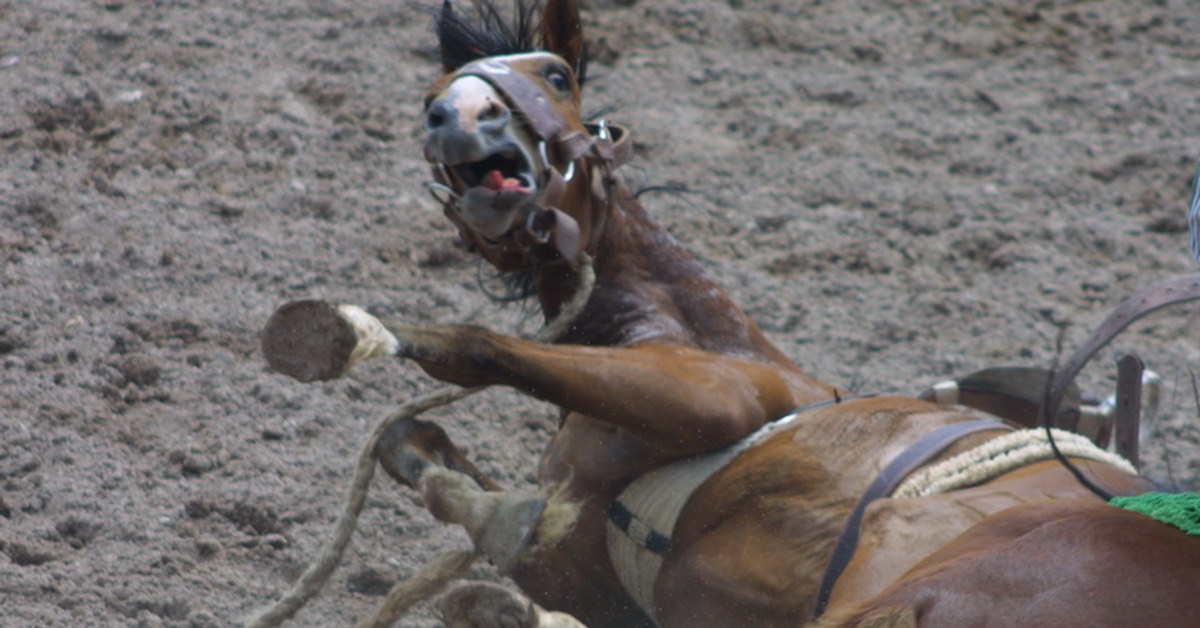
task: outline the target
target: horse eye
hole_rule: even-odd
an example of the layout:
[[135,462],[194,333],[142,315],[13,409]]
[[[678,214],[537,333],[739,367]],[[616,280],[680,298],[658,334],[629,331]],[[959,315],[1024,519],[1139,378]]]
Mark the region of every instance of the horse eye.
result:
[[546,80],[557,90],[564,93],[569,91],[570,83],[568,76],[563,70],[557,69],[551,69],[545,73]]

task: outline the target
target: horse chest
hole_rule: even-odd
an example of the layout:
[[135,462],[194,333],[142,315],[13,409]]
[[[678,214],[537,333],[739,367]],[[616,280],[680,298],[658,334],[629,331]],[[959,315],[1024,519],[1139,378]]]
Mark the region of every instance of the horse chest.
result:
[[571,414],[565,421],[544,455],[540,471],[541,478],[547,485],[569,480],[574,494],[610,502],[630,482],[662,462],[661,454],[626,430],[577,414]]

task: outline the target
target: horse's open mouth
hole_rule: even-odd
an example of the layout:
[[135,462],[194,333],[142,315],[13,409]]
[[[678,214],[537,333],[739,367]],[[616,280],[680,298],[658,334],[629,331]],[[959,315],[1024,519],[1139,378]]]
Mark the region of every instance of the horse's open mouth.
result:
[[447,181],[456,191],[455,205],[463,222],[480,236],[490,241],[497,240],[513,229],[524,216],[520,209],[534,203],[539,193],[533,160],[520,144],[513,142],[498,147],[486,157],[477,161],[440,165],[445,176],[453,181]]
[[493,192],[514,192],[525,195],[534,193],[536,185],[532,167],[520,148],[512,147],[497,152],[479,161],[449,166],[466,189],[482,187]]

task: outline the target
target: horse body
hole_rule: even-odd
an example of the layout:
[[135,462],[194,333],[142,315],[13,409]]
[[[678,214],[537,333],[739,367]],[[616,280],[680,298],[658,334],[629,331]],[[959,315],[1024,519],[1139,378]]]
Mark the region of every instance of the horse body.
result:
[[[975,419],[977,415],[903,398],[880,397],[846,402],[805,413],[797,426],[746,452],[697,490],[682,515],[655,591],[661,625],[695,625],[701,618],[715,625],[733,625],[748,619],[752,625],[794,626],[811,616],[815,595],[835,540],[856,500],[885,463],[924,434],[941,425]],[[1010,472],[984,485],[929,497],[876,500],[865,512],[858,552],[838,581],[829,602],[831,609],[867,600],[904,575],[915,564],[987,516],[1021,504],[1067,498],[1098,501],[1055,460]],[[1150,482],[1095,463],[1086,463],[1109,488],[1131,494],[1152,489]],[[945,459],[996,436],[995,431],[964,438],[934,460]]]
[[[530,273],[546,318],[557,318],[585,284],[578,254],[594,257],[595,287],[555,345],[515,338],[468,326],[389,326],[397,341],[396,354],[413,360],[436,379],[469,387],[495,385],[511,387],[561,408],[561,425],[540,462],[539,479],[579,506],[578,517],[566,536],[509,566],[509,574],[534,601],[598,627],[727,625],[794,626],[806,624],[837,538],[861,494],[886,465],[933,428],[980,419],[977,413],[904,397],[851,398],[848,392],[807,375],[772,344],[700,265],[652,220],[618,178],[620,143],[614,128],[584,124],[579,115],[583,58],[578,9],[573,1],[549,1],[541,24],[545,52],[490,51],[447,4],[438,23],[446,74],[426,95],[427,152],[444,197],[444,210],[468,246],[501,271]],[[830,595],[829,625],[857,625],[891,617],[901,626],[934,617],[930,625],[978,625],[996,596],[1015,579],[1040,591],[1077,569],[1126,564],[1118,549],[1106,563],[1103,525],[1078,543],[1059,528],[1097,511],[1111,512],[1055,462],[1004,474],[982,485],[932,497],[878,500],[865,511],[858,550]],[[821,403],[754,447],[743,451],[696,488],[679,513],[653,587],[651,608],[639,608],[608,558],[608,510],[630,483],[661,465],[719,450],[793,410]],[[440,504],[423,478],[431,467],[461,472],[483,491],[498,491],[431,423],[408,427],[391,442],[390,474]],[[1142,533],[1145,551],[1185,550],[1169,567],[1190,577],[1161,593],[1163,616],[1196,608],[1181,595],[1199,600],[1200,542],[1141,516],[1112,515],[1114,529]],[[1051,608],[1052,587],[1036,608],[1021,610],[1034,626],[1078,606],[1089,590],[1080,583]],[[1101,463],[1087,463],[1088,472],[1118,493],[1149,491],[1149,482]],[[944,460],[998,435],[988,430],[965,437],[933,458]],[[1031,545],[1034,559],[1022,561],[1007,553],[1011,545]],[[1142,589],[1157,583],[1147,574]]]
[[[762,424],[800,406],[844,394],[805,375],[773,347],[688,254],[651,223],[631,197],[615,205],[596,250],[596,285],[591,299],[563,340],[571,345],[547,345],[459,327],[411,329],[411,335],[397,334],[419,364],[435,377],[464,386],[507,385],[568,409],[540,464],[540,480],[549,485],[565,482],[568,496],[580,504],[581,512],[575,530],[536,562],[517,565],[511,575],[534,600],[550,608],[566,610],[592,625],[636,626],[649,624],[632,600],[613,604],[626,597],[605,556],[605,509],[631,480],[666,462],[730,445]],[[646,268],[667,274],[667,279],[645,278]],[[562,303],[553,300],[547,310],[555,311]],[[689,391],[681,396],[663,391]],[[686,310],[686,319],[674,313]]]
[[[838,532],[864,488],[886,463],[930,429],[979,417],[912,399],[889,397],[843,402],[807,413],[794,426],[741,455],[698,488],[681,513],[653,590],[653,608],[637,610],[606,557],[606,510],[630,482],[660,465],[730,445],[765,423],[803,406],[844,396],[847,392],[806,375],[774,346],[686,251],[649,218],[606,160],[583,154],[578,160],[533,166],[573,173],[561,199],[551,199],[578,224],[580,247],[595,258],[595,289],[557,346],[544,346],[481,332],[464,343],[462,330],[447,328],[444,342],[412,352],[431,375],[466,386],[497,384],[509,386],[563,407],[562,423],[539,468],[543,484],[565,483],[566,494],[582,508],[574,530],[536,560],[515,565],[510,575],[537,603],[574,614],[591,626],[651,625],[650,615],[662,626],[746,624],[788,626],[805,623]],[[989,515],[1040,499],[1094,498],[1058,465],[1042,465],[967,491],[919,500],[882,500],[872,505],[864,523],[861,547],[830,597],[835,608],[872,598],[928,555]],[[474,138],[512,125],[496,126],[524,97],[509,78],[479,81],[468,69],[447,66],[448,75],[431,90],[426,109],[442,120],[450,109],[459,123],[453,132]],[[531,271],[542,308],[549,318],[558,314],[580,283],[566,252],[531,262],[529,251],[482,233],[470,216],[452,216],[464,239],[499,269]],[[543,40],[553,53],[493,59],[513,71],[542,79],[580,68],[582,49],[573,2],[551,3],[544,20]],[[528,134],[556,144],[541,153],[580,153],[569,147],[590,130],[579,122],[579,84],[551,79],[546,91],[555,114],[530,113]],[[488,155],[456,150],[432,124],[426,153],[457,192],[471,186],[459,163],[477,164]],[[1149,483],[1110,469],[1099,473],[1121,491],[1148,491]],[[990,437],[987,433],[966,438],[940,455],[946,458]],[[509,225],[520,221],[491,205],[473,214],[505,214]],[[429,330],[413,330],[412,343],[428,343]],[[557,139],[537,130],[539,126],[559,129]],[[464,78],[471,89],[457,89]]]
[[834,609],[817,624],[820,628],[868,626],[919,626],[933,628],[1027,626],[1165,626],[1182,628],[1200,623],[1200,586],[1196,579],[1200,555],[1200,541],[1155,520],[1090,500],[1058,499],[1008,508],[976,525],[920,562],[905,577],[864,603]]

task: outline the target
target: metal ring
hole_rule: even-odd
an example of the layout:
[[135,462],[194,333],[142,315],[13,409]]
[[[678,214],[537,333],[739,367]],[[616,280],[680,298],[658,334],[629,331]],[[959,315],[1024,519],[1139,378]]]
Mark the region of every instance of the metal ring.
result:
[[[425,182],[423,185],[430,193],[433,198],[438,202],[444,205],[451,205],[461,199],[460,195],[449,186],[435,181]],[[439,196],[438,191],[448,195],[446,197]]]

